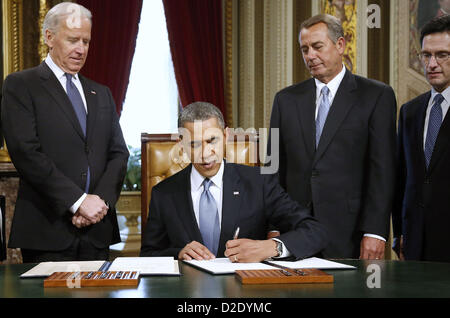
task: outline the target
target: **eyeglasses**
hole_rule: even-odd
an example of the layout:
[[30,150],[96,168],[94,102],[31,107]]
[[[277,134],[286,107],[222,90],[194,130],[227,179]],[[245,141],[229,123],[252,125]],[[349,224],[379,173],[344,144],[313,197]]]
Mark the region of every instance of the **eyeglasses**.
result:
[[435,59],[438,64],[442,64],[443,63],[449,58],[450,54],[450,52],[449,52],[441,51],[443,52],[438,52],[434,54],[429,53],[425,52],[422,52],[418,54],[419,59],[421,60],[423,64],[427,65],[430,61],[432,56],[434,56]]

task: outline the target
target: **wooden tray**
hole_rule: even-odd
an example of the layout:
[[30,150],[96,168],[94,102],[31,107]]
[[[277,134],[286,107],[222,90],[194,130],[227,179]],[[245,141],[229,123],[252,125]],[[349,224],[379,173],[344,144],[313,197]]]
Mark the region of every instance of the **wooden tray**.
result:
[[103,272],[99,271],[94,271],[92,272],[56,272],[54,273],[44,280],[44,287],[65,287],[70,288],[79,287],[112,286],[137,286],[139,282],[139,272],[135,271],[125,271],[121,272],[113,271],[107,271]]
[[287,269],[286,270],[280,269],[275,269],[271,270],[237,270],[235,274],[238,280],[243,284],[282,284],[289,283],[287,284],[308,283],[333,283],[334,279],[333,276],[317,269],[303,269],[299,270]]

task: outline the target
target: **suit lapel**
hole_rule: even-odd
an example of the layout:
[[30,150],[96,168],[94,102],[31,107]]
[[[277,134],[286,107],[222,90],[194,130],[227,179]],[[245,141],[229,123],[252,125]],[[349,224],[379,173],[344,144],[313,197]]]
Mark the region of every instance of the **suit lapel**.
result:
[[94,134],[92,133],[95,126],[96,118],[98,110],[99,105],[98,104],[97,96],[97,92],[91,88],[89,83],[83,76],[79,75],[79,78],[82,84],[83,89],[87,105],[87,120],[86,131],[88,142]]
[[310,79],[307,83],[305,88],[299,93],[301,94],[298,99],[296,110],[302,131],[305,146],[308,154],[312,157],[315,151],[315,126],[316,90],[315,86],[314,79]]
[[66,93],[58,80],[50,69],[45,62],[42,62],[38,70],[43,86],[58,105],[58,107],[65,115],[71,123],[76,131],[80,136],[83,140],[85,138],[79,122],[72,105]]
[[233,165],[225,163],[223,179],[222,211],[221,229],[221,233],[219,242],[218,255],[222,255],[225,249],[225,245],[228,240],[232,239],[234,232],[238,226],[239,213],[241,204],[245,189],[241,186],[239,174],[238,174]]
[[347,70],[337,92],[329,111],[328,115],[326,119],[318,147],[314,157],[313,165],[320,159],[342,123],[351,109],[357,101],[357,94],[355,93],[357,86],[354,75]]
[[201,234],[196,220],[192,201],[190,179],[192,164],[191,164],[180,172],[180,176],[178,180],[178,189],[173,194],[173,199],[175,203],[176,209],[179,216],[183,223],[191,241],[195,240],[202,243],[203,242]]
[[416,149],[417,157],[419,161],[419,165],[421,168],[421,174],[426,175],[426,164],[424,150],[423,142],[424,134],[424,126],[426,114],[426,111],[431,93],[429,92],[424,95],[423,99],[419,100],[418,112],[415,123],[416,126],[414,130],[415,131],[416,145]]

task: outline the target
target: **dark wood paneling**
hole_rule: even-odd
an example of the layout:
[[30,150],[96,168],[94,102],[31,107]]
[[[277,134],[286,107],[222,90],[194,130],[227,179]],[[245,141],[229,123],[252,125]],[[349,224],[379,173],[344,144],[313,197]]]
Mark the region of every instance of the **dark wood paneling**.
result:
[[311,17],[312,6],[311,5],[311,1],[298,0],[294,0],[293,3],[294,16],[293,27],[293,40],[294,44],[293,51],[294,49],[293,56],[294,59],[293,64],[293,82],[297,83],[310,78],[310,74],[306,67],[305,67],[300,48],[298,39],[300,28],[301,23],[305,20]]
[[381,10],[381,28],[376,28],[368,29],[368,77],[374,79],[381,81],[389,85],[390,47],[390,0],[369,0],[369,4],[375,4],[379,6]]

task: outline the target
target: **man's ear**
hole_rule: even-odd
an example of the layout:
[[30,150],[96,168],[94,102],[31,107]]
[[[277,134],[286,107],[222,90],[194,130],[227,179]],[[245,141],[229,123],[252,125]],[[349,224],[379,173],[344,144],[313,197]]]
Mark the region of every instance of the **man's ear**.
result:
[[51,30],[46,29],[45,32],[45,42],[49,48],[51,50],[53,47],[53,42],[54,36],[53,32],[49,31]]
[[230,133],[230,129],[227,127],[225,127],[224,132],[224,142],[225,144],[228,140]]
[[341,55],[343,55],[345,51],[346,45],[345,39],[342,37],[340,37],[336,42],[336,44],[335,44],[338,51]]

